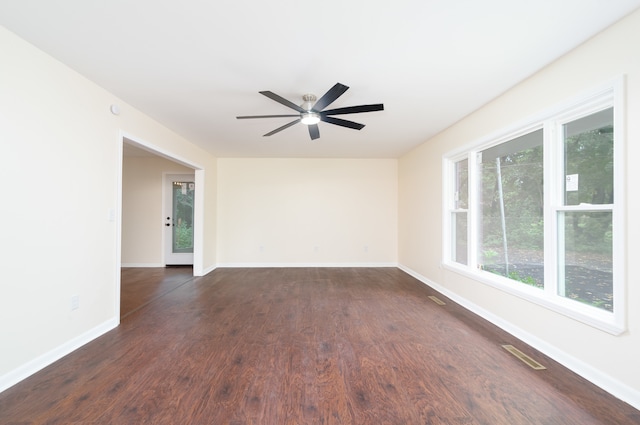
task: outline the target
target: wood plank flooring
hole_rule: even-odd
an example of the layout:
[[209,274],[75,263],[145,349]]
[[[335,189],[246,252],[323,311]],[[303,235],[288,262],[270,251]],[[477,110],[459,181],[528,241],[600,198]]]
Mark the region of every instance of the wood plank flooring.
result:
[[129,314],[158,298],[174,290],[178,287],[193,279],[193,267],[189,266],[177,266],[175,267],[151,268],[123,268],[121,274],[121,318],[125,317]]
[[[123,270],[123,292],[122,325],[17,385],[0,394],[0,424],[274,424],[430,424],[543,425],[640,424],[640,413],[395,268],[267,268],[263,269],[218,269],[203,278],[190,278],[190,270]],[[548,368],[535,371],[503,349],[501,345],[510,343]],[[435,303],[427,296],[435,295],[446,303],[443,307]]]

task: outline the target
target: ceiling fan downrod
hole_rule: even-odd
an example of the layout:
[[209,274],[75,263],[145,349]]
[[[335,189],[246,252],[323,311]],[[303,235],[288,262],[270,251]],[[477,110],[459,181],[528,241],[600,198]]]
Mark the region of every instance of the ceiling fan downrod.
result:
[[302,96],[303,100],[303,104],[300,106],[305,110],[311,112],[311,111],[317,100],[317,97],[313,94],[306,94]]

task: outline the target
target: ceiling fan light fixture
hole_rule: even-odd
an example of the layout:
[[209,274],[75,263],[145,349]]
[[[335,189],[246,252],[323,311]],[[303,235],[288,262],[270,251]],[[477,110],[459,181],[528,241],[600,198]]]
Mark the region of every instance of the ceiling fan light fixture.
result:
[[309,112],[301,114],[301,122],[306,125],[312,125],[317,124],[319,123],[321,119],[319,114],[315,112]]

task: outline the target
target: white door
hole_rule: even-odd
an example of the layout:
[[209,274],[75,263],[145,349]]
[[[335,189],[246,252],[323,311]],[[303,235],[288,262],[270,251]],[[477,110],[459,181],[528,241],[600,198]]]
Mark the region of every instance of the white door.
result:
[[166,174],[164,182],[164,217],[165,265],[193,265],[194,210],[195,176],[186,174]]

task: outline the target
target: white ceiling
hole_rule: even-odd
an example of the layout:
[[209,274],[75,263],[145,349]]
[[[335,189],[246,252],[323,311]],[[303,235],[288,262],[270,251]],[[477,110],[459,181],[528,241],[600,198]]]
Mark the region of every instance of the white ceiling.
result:
[[[321,1],[275,0],[0,0],[0,24],[193,142],[220,157],[398,157],[449,126],[640,6],[640,0],[327,0]],[[384,102],[385,111],[340,116],[367,125],[361,132],[320,122],[320,139],[311,142],[305,125],[299,124],[270,137],[261,136],[291,120],[287,118],[236,120],[236,115],[287,114],[295,112],[257,93],[268,89],[300,105],[304,93],[323,94],[338,81],[351,88],[328,108]]]

